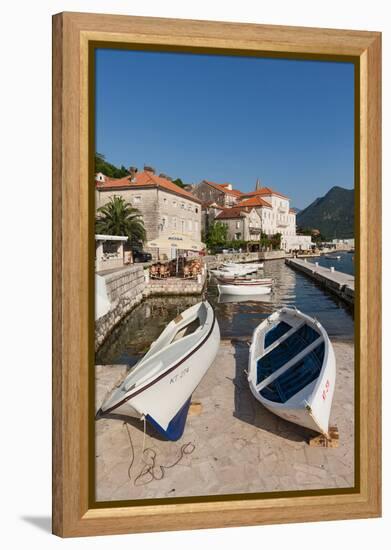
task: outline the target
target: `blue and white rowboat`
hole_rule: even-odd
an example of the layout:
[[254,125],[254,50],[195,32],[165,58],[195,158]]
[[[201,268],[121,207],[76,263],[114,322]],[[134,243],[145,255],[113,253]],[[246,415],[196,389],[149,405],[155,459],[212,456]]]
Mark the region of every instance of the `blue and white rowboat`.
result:
[[257,400],[273,413],[289,421],[321,433],[327,436],[329,429],[329,420],[336,379],[336,367],[334,350],[325,330],[318,321],[295,309],[282,308],[271,315],[255,329],[250,348],[248,378],[251,391]]
[[220,330],[214,311],[208,302],[201,302],[186,310],[169,323],[157,340],[153,342],[145,356],[139,361],[119,386],[115,388],[105,400],[97,413],[97,418],[104,414],[113,412],[147,420],[160,434],[170,440],[178,440],[182,435],[184,430],[192,394],[215,359],[220,344]]

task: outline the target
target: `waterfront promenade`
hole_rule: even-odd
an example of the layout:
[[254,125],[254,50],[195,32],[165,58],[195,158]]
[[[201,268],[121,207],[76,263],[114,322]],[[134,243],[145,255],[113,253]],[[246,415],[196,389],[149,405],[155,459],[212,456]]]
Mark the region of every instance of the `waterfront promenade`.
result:
[[323,267],[314,263],[299,259],[293,259],[287,258],[285,261],[287,265],[303,273],[316,281],[329,291],[338,296],[346,302],[352,305],[354,304],[355,288],[355,281],[354,276],[335,270],[332,268]]
[[[139,263],[105,271],[96,274],[97,299],[103,299],[106,306],[100,314],[96,316],[95,325],[95,350],[97,351],[110,333],[141,301],[150,296],[200,296],[206,287],[207,269],[215,267],[225,261],[244,262],[285,259],[285,251],[270,251],[266,252],[223,254],[203,257],[204,266],[198,276],[193,278],[173,277],[162,279],[152,279],[149,273],[150,263],[143,264]],[[96,311],[101,311],[98,306]]]
[[[143,422],[116,415],[96,421],[96,478],[97,500],[136,499],[255,492],[263,492],[351,487],[354,483],[354,351],[352,343],[337,341],[333,342],[336,355],[337,371],[336,387],[331,416],[331,424],[339,427],[340,443],[339,448],[312,448],[306,442],[312,433],[294,424],[284,421],[266,410],[251,394],[245,374],[248,357],[248,342],[232,339],[222,340],[217,357],[193,395],[192,402],[200,404],[188,418],[184,434],[180,441],[172,442],[159,439],[147,423],[143,454]],[[100,405],[105,395],[126,372],[126,365],[96,366],[96,410]],[[174,467],[167,468],[179,459]]]

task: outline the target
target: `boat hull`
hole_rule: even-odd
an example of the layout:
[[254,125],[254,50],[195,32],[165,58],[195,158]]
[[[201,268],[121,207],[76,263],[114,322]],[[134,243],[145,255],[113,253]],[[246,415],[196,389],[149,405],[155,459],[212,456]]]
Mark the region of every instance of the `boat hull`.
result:
[[223,263],[224,268],[232,269],[245,270],[249,269],[254,270],[258,270],[263,269],[264,265],[263,263],[242,263],[237,264],[233,263]]
[[264,295],[271,293],[271,285],[266,285],[262,284],[258,285],[252,284],[221,284],[217,285],[219,293],[222,295],[237,295],[241,296]]
[[[317,321],[296,310],[295,311],[283,308],[272,315],[255,330],[250,350],[249,359],[248,378],[251,391],[255,398],[267,409],[278,416],[288,421],[323,434],[328,434],[332,401],[335,388],[336,372],[336,364],[334,351],[326,332]],[[318,335],[325,347],[322,365],[318,377],[284,402],[276,402],[266,399],[259,391],[260,386],[256,384],[255,372],[258,353],[262,357],[263,352],[267,355],[268,351],[264,352],[263,348],[262,339],[268,330],[282,320],[288,322],[293,319],[289,315],[296,316],[296,323],[308,324],[318,330]],[[276,323],[268,327],[269,319]],[[290,363],[295,364],[295,356]],[[265,350],[272,349],[272,344]],[[281,311],[283,314],[280,318]]]
[[214,269],[210,270],[210,273],[215,276],[222,277],[228,277],[228,278],[244,276],[249,275],[254,273],[258,270],[253,268],[243,269],[238,269],[224,268],[222,269]]
[[[193,340],[191,335],[185,338],[191,338],[175,341],[153,354],[162,339],[172,341],[172,333],[167,331],[170,327],[175,330],[172,324],[178,323],[178,327],[186,326],[188,312],[196,306],[190,308],[177,317],[151,346],[149,351],[124,380],[105,400],[98,415],[110,413],[145,419],[162,435],[168,439],[175,440],[182,436],[184,428],[192,394],[211,365],[218,351],[220,340],[220,332],[218,323],[212,307],[208,304],[201,307],[206,308],[207,316],[202,326],[202,336]],[[167,361],[167,367],[158,369],[162,361],[163,354]],[[179,354],[174,354],[175,349],[179,344],[183,351]],[[153,375],[147,375],[147,367]],[[138,375],[140,382],[136,382]],[[195,343],[189,346],[190,341]]]
[[[162,431],[167,432],[165,436],[169,438],[169,425],[171,421],[190,398],[216,356],[220,341],[220,333],[218,324],[216,319],[211,333],[207,340],[200,348],[170,369],[168,373],[155,381],[128,401],[129,405],[141,416],[145,416],[148,421],[153,420],[152,425],[158,424]],[[181,432],[176,439],[182,435]]]

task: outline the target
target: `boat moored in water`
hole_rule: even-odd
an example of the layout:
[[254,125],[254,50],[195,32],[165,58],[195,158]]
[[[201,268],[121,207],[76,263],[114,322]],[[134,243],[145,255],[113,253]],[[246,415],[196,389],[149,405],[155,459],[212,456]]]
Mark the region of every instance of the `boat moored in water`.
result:
[[144,418],[164,437],[171,440],[178,440],[183,434],[192,394],[215,359],[220,344],[220,331],[214,310],[208,302],[200,302],[186,310],[169,323],[156,341],[152,343],[148,352],[132,369],[126,377],[106,398],[97,413],[97,417],[112,412],[142,419]]
[[218,283],[217,286],[219,294],[236,295],[249,295],[247,296],[255,295],[270,294],[272,287],[274,281],[270,278],[253,278],[237,277],[232,279],[222,278],[217,278]]
[[284,419],[328,436],[331,406],[335,387],[336,369],[334,350],[325,330],[318,321],[295,309],[282,308],[271,315],[255,329],[250,347],[248,377],[251,391],[255,398],[270,411]]
[[324,257],[326,259],[332,260],[332,259],[336,260],[335,259],[339,260],[341,257],[340,255],[330,254],[325,254]]
[[255,273],[258,270],[253,268],[227,267],[222,266],[222,267],[215,269],[210,269],[210,273],[215,276],[220,277],[236,277],[248,275]]
[[236,269],[236,268],[241,269],[251,269],[258,270],[263,269],[264,265],[265,264],[261,262],[257,263],[240,263],[228,262],[224,262],[222,265],[227,268]]

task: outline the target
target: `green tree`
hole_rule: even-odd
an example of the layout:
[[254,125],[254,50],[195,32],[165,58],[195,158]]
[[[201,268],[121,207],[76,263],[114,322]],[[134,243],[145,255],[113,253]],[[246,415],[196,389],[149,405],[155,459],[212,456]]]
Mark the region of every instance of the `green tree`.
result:
[[206,235],[206,244],[211,248],[225,244],[227,239],[228,228],[226,224],[219,222],[214,222],[210,227]]
[[114,178],[121,178],[129,175],[129,172],[123,165],[119,168],[112,164],[106,161],[104,155],[99,153],[95,153],[95,173],[100,172],[109,177]]
[[172,180],[172,182],[181,188],[184,188],[185,186],[185,185],[180,178],[176,178],[175,180]]
[[281,233],[277,233],[273,235],[272,235],[270,240],[272,248],[275,249],[280,249],[281,247],[281,243],[282,235]]
[[133,208],[131,204],[125,201],[123,197],[114,195],[107,204],[97,209],[96,226],[96,234],[127,236],[132,246],[138,246],[146,240],[146,233],[143,220],[138,209]]
[[244,240],[236,239],[235,240],[229,241],[228,241],[225,243],[227,247],[228,248],[232,248],[235,250],[243,249],[241,250],[244,251],[245,251],[247,247],[248,242]]
[[261,231],[260,240],[260,244],[262,248],[266,248],[270,246],[271,246],[271,242],[266,233],[262,232]]

